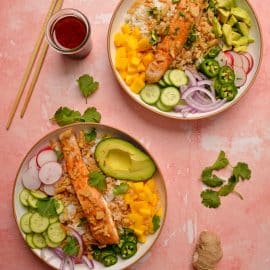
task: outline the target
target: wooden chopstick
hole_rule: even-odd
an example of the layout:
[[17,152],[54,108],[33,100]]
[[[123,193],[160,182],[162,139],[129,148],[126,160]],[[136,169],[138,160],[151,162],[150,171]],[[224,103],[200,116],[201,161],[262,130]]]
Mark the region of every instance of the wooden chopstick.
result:
[[[28,81],[31,74],[32,69],[36,59],[42,43],[45,33],[47,24],[50,18],[54,12],[56,8],[56,4],[59,3],[58,0],[52,0],[47,14],[40,33],[35,45],[34,50],[33,50],[28,63],[24,74],[21,83],[11,110],[8,119],[6,126],[7,131],[8,130],[13,120],[19,104],[22,96],[24,92],[25,87]],[[62,2],[61,5],[62,7]]]

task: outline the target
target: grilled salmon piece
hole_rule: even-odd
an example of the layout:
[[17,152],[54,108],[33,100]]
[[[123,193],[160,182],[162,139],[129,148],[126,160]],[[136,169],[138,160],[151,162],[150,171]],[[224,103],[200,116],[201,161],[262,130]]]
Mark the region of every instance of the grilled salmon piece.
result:
[[[175,15],[172,18],[170,22],[169,33],[157,46],[154,59],[148,66],[146,70],[146,81],[149,83],[155,83],[159,81],[166,71],[170,66],[175,57],[180,54],[183,48],[188,37],[190,31],[193,25],[199,20],[201,13],[203,5],[203,0],[196,0],[192,1],[188,0],[181,0],[177,6]],[[178,15],[182,13],[182,16]]]
[[75,136],[72,130],[68,130],[59,135],[60,141],[68,174],[70,178],[78,199],[88,221],[91,233],[94,239],[101,245],[117,244],[119,241],[119,236],[110,211],[106,202],[101,193],[96,188],[92,187],[88,184],[88,176],[89,172],[84,162]]

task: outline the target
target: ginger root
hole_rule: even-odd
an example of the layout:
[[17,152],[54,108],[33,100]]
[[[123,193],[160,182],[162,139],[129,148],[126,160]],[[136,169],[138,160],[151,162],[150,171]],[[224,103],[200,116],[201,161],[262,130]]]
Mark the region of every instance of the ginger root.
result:
[[223,254],[220,241],[217,235],[211,232],[205,231],[204,231],[200,234],[198,243],[197,243],[195,251],[193,255],[193,267],[198,270],[215,270],[217,264],[221,259],[223,255]]

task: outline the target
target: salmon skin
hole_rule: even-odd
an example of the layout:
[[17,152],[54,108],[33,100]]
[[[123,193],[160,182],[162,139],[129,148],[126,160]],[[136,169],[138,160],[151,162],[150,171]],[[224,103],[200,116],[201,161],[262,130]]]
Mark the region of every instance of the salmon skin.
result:
[[197,22],[200,16],[202,9],[203,4],[203,0],[181,0],[177,6],[175,15],[171,18],[169,29],[169,34],[165,36],[163,40],[157,45],[157,47],[154,60],[149,64],[146,70],[146,81],[149,83],[154,83],[158,82],[169,68],[172,62],[176,56],[180,54],[186,42],[193,25]]
[[83,160],[76,138],[72,130],[68,130],[59,135],[60,141],[68,174],[70,178],[78,199],[81,205],[88,222],[91,233],[93,237],[101,246],[104,245],[115,244],[119,243],[119,236],[110,211],[106,202],[101,193],[96,188],[92,187],[88,184],[88,178],[89,172],[86,165]]

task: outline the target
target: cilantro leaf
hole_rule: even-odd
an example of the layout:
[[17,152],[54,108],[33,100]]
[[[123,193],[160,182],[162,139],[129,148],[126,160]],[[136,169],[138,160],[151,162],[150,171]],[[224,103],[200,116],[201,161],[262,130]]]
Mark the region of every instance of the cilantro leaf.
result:
[[226,196],[233,192],[235,187],[238,182],[237,178],[233,175],[229,178],[229,179],[227,184],[221,187],[219,191],[218,192],[219,195],[222,196]]
[[153,229],[154,233],[155,232],[160,228],[160,217],[158,215],[154,215],[152,219]]
[[249,180],[251,177],[251,171],[248,166],[248,164],[240,162],[238,162],[236,166],[233,169],[233,174],[239,181],[240,177],[242,181],[247,180]]
[[93,77],[86,74],[80,76],[78,80],[77,81],[81,92],[86,99],[86,103],[87,102],[87,98],[97,90],[99,86],[99,83],[95,81],[94,81]]
[[70,124],[71,124],[80,120],[81,115],[79,111],[75,111],[70,109],[71,108],[65,107],[60,107],[56,112],[54,115],[53,121],[54,120],[55,120],[59,126],[64,126]]
[[209,208],[215,208],[219,207],[221,202],[220,203],[220,198],[218,192],[208,189],[202,192],[201,193],[202,202],[204,205],[205,206]]
[[54,199],[52,198],[45,200],[38,200],[37,203],[37,207],[36,209],[38,213],[42,216],[48,217],[52,217],[57,216],[57,210],[56,212],[59,203]]
[[113,194],[115,195],[119,195],[127,193],[129,189],[129,185],[126,183],[121,183],[121,184],[114,187]]
[[220,178],[215,175],[213,175],[213,176],[205,178],[202,179],[204,180],[202,180],[204,184],[210,187],[217,187],[222,186],[222,185],[224,182],[224,180]]
[[104,191],[106,188],[106,179],[105,181],[106,176],[100,171],[94,171],[90,173],[89,172],[89,177],[88,184],[96,188],[100,191]]
[[87,219],[85,217],[81,217],[83,218],[80,218],[80,223],[76,226],[81,227],[87,223]]
[[224,151],[221,151],[219,154],[219,155],[217,159],[213,165],[212,164],[212,169],[215,170],[220,170],[226,167],[229,163],[228,159],[227,159]]
[[63,247],[63,252],[69,256],[76,256],[78,254],[79,250],[79,246],[78,242],[75,238],[71,236],[67,236],[65,245]]
[[101,114],[97,111],[95,107],[91,107],[87,109],[86,110],[82,116],[81,115],[80,121],[83,122],[94,122],[99,123],[101,119]]
[[57,161],[59,162],[63,160],[63,152],[60,150],[54,149],[54,151],[57,157]]
[[90,142],[94,140],[95,140],[97,135],[96,130],[95,128],[91,128],[89,131],[84,133],[84,135],[86,142]]

